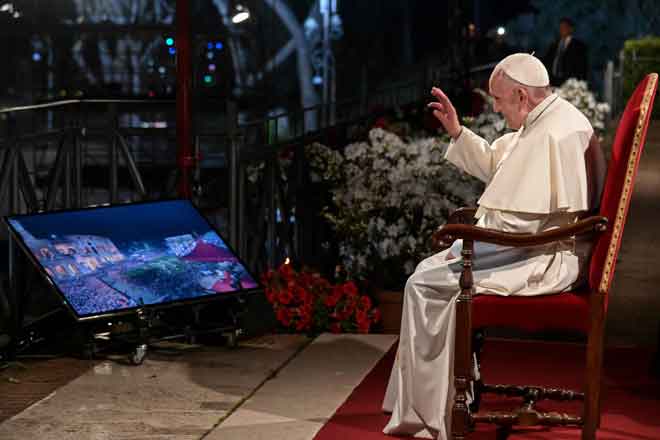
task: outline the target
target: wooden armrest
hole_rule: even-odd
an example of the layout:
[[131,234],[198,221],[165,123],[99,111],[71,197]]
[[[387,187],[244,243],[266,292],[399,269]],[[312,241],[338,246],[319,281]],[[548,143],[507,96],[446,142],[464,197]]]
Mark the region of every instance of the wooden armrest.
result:
[[474,216],[476,215],[477,208],[471,207],[465,207],[454,210],[450,215],[448,219],[446,224],[474,224],[476,220]]
[[457,239],[477,241],[515,247],[525,247],[546,244],[570,238],[574,236],[589,233],[603,233],[607,227],[607,218],[599,216],[590,216],[570,225],[542,232],[537,234],[515,233],[502,232],[470,225],[460,224],[448,224],[441,227],[433,234],[433,244],[451,242]]

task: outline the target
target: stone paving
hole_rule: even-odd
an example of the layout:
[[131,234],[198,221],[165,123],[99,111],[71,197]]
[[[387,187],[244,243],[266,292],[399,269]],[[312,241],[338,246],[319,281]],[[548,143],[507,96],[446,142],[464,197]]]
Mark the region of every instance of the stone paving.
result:
[[100,362],[84,374],[58,389],[44,399],[15,416],[0,424],[0,440],[38,439],[43,440],[88,440],[159,439],[198,440],[212,430],[223,418],[309,342],[307,337],[295,335],[281,335],[277,337],[264,338],[242,345],[238,349],[215,348],[202,348],[174,356],[151,353],[140,367],[108,360]]
[[393,335],[340,335],[322,334],[272,380],[266,383],[249,399],[207,436],[204,440],[273,440],[277,439],[296,440],[311,440],[318,431],[378,361],[394,343],[397,337]]
[[88,371],[22,412],[0,424],[0,440],[38,439],[43,440],[233,440],[267,439],[310,440],[395,341],[395,335],[338,335],[324,334],[311,341],[307,337],[296,335],[268,336],[242,343],[237,349],[202,347],[173,356],[151,353],[140,367],[110,360],[98,362]]

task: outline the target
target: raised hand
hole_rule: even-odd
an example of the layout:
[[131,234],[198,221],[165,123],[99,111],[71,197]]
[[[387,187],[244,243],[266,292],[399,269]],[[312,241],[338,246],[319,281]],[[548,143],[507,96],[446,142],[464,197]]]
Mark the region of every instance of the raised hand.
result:
[[452,138],[456,138],[460,135],[461,127],[457,113],[452,103],[442,90],[436,87],[433,87],[431,93],[438,101],[428,103],[429,108],[433,109],[433,114],[442,124],[447,132]]

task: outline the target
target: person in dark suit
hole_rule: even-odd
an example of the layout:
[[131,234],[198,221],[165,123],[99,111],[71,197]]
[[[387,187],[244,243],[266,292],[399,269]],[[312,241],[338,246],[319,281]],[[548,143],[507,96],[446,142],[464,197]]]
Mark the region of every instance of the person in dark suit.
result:
[[586,44],[573,36],[575,26],[573,21],[569,18],[564,17],[560,20],[559,29],[559,39],[554,42],[549,48],[543,59],[543,61],[550,75],[551,86],[560,86],[565,81],[570,78],[575,78],[583,80],[587,80],[588,65]]

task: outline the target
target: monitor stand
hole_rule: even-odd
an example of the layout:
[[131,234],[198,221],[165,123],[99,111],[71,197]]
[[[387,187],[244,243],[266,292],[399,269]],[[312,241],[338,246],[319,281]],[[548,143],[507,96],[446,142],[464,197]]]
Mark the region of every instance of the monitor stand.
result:
[[[192,314],[191,322],[179,329],[163,332],[163,327],[169,327],[162,318],[165,310],[149,308],[138,309],[134,314],[114,323],[110,323],[108,327],[101,325],[102,333],[90,328],[85,339],[83,351],[83,357],[92,358],[98,353],[104,351],[101,345],[113,346],[120,342],[122,348],[121,353],[127,353],[127,362],[133,365],[141,365],[148,354],[150,350],[157,350],[156,344],[170,340],[183,339],[189,344],[196,344],[200,335],[221,334],[225,346],[232,348],[237,347],[239,337],[243,334],[243,330],[240,326],[240,317],[241,311],[236,310],[236,305],[227,307],[228,322],[204,324],[201,318],[201,312],[208,303],[188,305]],[[244,307],[244,301],[238,300],[237,305]]]
[[136,326],[137,332],[137,340],[134,348],[129,355],[130,362],[134,365],[141,365],[147,354],[150,338],[150,329],[154,326],[155,320],[157,317],[156,313],[152,310],[146,309],[139,309],[136,314],[137,320]]

